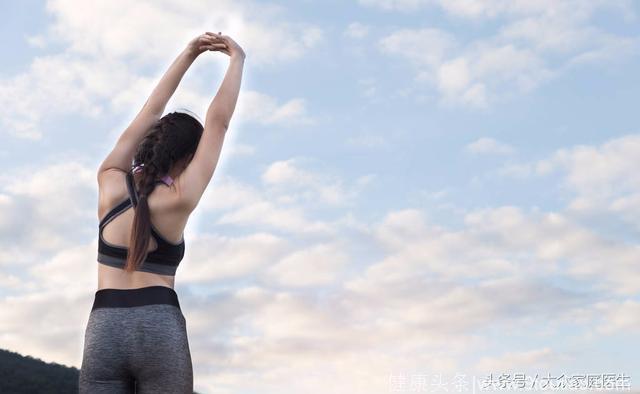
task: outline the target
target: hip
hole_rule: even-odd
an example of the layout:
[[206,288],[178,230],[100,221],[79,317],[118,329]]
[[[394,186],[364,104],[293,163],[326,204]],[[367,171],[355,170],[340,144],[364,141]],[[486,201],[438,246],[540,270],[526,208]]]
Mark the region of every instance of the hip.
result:
[[172,348],[176,349],[188,347],[186,321],[181,309],[177,293],[172,288],[164,286],[148,286],[143,288],[125,289],[116,289],[108,288],[96,290],[85,333],[85,346],[95,350],[108,348],[112,351],[122,352],[124,356],[144,354],[149,352],[162,351]]

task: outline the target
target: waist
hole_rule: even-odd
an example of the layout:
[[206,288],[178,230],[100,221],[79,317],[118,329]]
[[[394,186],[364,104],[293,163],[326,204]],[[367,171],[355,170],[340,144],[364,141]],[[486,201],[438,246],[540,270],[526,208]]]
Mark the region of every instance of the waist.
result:
[[135,271],[125,274],[122,268],[118,268],[99,263],[98,266],[98,284],[97,289],[110,288],[128,289],[135,288],[139,288],[151,286],[165,286],[175,288],[175,276],[171,276],[154,273]]
[[173,288],[160,285],[155,285],[138,288],[125,289],[107,288],[98,289],[95,293],[92,311],[98,308],[127,307],[131,307],[155,304],[166,304],[173,305],[180,309],[180,307],[177,294]]

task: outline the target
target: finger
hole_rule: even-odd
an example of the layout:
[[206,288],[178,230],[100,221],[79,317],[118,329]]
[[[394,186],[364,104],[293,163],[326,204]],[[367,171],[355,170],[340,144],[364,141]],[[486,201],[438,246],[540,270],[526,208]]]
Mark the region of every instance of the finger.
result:
[[206,47],[222,48],[226,48],[228,46],[224,43],[218,43],[211,42],[207,43],[204,43],[200,45]]
[[218,42],[222,41],[222,39],[218,37],[208,36],[202,36],[201,38],[200,36],[200,41],[209,42],[219,41]]
[[224,45],[206,45],[201,47],[202,48],[204,48],[206,50],[227,50],[226,46]]
[[229,37],[225,35],[213,33],[210,34],[207,34],[207,37],[210,37],[221,40],[226,41],[226,39]]
[[197,47],[201,50],[218,49],[226,48],[226,46],[219,44],[204,44]]
[[219,37],[212,38],[214,37],[208,39],[214,42],[219,42],[226,43],[226,40],[224,39],[225,38]]

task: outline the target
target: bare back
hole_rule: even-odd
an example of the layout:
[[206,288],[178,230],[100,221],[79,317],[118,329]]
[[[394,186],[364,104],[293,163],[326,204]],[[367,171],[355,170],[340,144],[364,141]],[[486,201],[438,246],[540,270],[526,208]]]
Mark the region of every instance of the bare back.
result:
[[[188,206],[180,197],[179,187],[180,183],[176,181],[171,185],[158,184],[148,198],[151,220],[152,224],[166,241],[175,244],[180,243],[184,238],[184,229],[192,210]],[[156,285],[174,287],[174,276],[137,271],[129,272],[102,264],[98,264],[98,288],[135,288]],[[126,173],[120,169],[108,169],[101,175],[99,189],[98,218],[102,220],[108,212],[121,202],[129,197],[126,187]],[[103,240],[112,245],[120,247],[128,247],[135,208],[130,207],[104,226],[102,233]],[[157,248],[157,242],[151,236],[148,250],[152,251]]]

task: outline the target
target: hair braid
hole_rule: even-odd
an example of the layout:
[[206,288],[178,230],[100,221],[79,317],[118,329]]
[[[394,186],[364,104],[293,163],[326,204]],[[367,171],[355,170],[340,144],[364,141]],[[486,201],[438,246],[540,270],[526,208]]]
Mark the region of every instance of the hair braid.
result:
[[174,163],[195,152],[203,130],[202,124],[191,115],[174,111],[164,116],[155,123],[140,143],[132,164],[137,165],[143,164],[141,174],[137,180],[134,176],[134,186],[138,195],[138,203],[135,210],[125,270],[130,272],[136,270],[146,258],[150,241],[151,229],[150,212],[148,202],[148,196],[153,192],[157,180],[169,172]]

